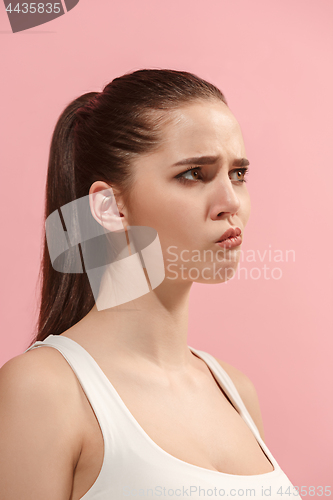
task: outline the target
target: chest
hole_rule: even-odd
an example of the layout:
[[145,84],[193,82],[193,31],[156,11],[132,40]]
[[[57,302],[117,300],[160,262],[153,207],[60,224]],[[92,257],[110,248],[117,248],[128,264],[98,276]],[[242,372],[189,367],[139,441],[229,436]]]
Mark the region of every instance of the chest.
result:
[[132,399],[127,401],[127,406],[145,432],[158,446],[171,455],[183,461],[197,466],[230,474],[237,474],[244,475],[259,474],[272,471],[273,467],[265,455],[251,430],[220,388],[213,384],[204,390],[197,393],[169,394],[155,394],[154,398],[147,397],[145,401]]
[[[163,450],[173,457],[196,466],[229,474],[246,475],[264,474],[273,470],[273,466],[262,450],[251,430],[219,386],[212,379],[208,379],[204,387],[192,387],[192,391],[187,387],[162,387],[158,384],[141,385],[139,390],[133,390],[133,385],[118,380],[114,382],[115,388],[128,409],[146,434]],[[95,416],[83,393],[84,402],[85,442],[75,471],[72,496],[71,500],[79,500],[96,480],[102,465],[104,449],[102,434]]]

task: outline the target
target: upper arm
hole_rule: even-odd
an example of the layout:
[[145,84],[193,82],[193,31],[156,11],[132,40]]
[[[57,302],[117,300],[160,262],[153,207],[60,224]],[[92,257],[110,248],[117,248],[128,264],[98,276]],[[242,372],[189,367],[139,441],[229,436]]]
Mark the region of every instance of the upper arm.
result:
[[262,417],[259,402],[258,396],[254,385],[250,379],[243,373],[241,371],[225,362],[222,361],[215,358],[222,367],[227,373],[230,377],[234,384],[240,396],[248,411],[259,431],[261,437],[264,442],[264,430]]
[[56,359],[54,353],[38,353],[39,348],[16,357],[6,363],[0,370],[0,488],[0,500],[15,500],[19,499],[32,500],[69,500],[71,493],[75,463],[79,449],[79,442],[73,426],[74,408],[70,399],[72,390],[64,386],[65,378],[63,368],[58,374],[59,362],[59,353]]

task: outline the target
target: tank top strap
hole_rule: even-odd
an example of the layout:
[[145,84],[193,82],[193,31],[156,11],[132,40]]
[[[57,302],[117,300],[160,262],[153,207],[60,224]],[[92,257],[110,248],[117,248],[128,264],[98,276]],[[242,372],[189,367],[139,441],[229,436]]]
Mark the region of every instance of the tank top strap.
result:
[[229,375],[215,358],[215,357],[208,353],[207,352],[195,349],[189,346],[189,349],[203,359],[214,375],[221,388],[223,389],[229,398],[232,404],[250,428],[259,444],[265,453],[276,468],[280,469],[279,465],[270,451],[262,439],[259,431],[244,403],[237,389]]
[[110,456],[111,441],[113,450],[116,442],[125,442],[136,436],[137,430],[129,418],[117,392],[96,361],[80,344],[67,337],[51,334],[45,340],[36,342],[25,351],[26,352],[32,349],[47,346],[57,349],[64,357],[74,372],[94,412],[102,432],[104,440],[105,454]]

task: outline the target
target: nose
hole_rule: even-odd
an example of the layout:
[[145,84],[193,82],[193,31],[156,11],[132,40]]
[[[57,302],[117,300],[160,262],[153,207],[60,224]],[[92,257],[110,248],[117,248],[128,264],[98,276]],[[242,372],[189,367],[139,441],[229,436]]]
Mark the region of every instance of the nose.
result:
[[240,200],[236,193],[235,188],[228,176],[226,180],[225,178],[219,180],[216,184],[214,188],[214,194],[212,195],[215,202],[212,203],[211,208],[211,218],[214,219],[219,218],[224,214],[228,215],[232,215],[236,214],[239,209],[241,205]]

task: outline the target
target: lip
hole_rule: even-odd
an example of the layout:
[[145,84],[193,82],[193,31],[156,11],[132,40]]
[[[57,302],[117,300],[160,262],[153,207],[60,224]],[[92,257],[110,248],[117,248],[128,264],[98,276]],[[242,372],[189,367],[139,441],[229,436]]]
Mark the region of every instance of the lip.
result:
[[238,246],[242,243],[241,230],[237,227],[233,228],[231,227],[224,233],[216,243],[223,248],[231,249]]
[[227,231],[225,231],[221,237],[215,242],[218,243],[219,243],[224,241],[230,238],[238,238],[241,234],[241,229],[237,227],[233,228],[234,227],[230,227]]

